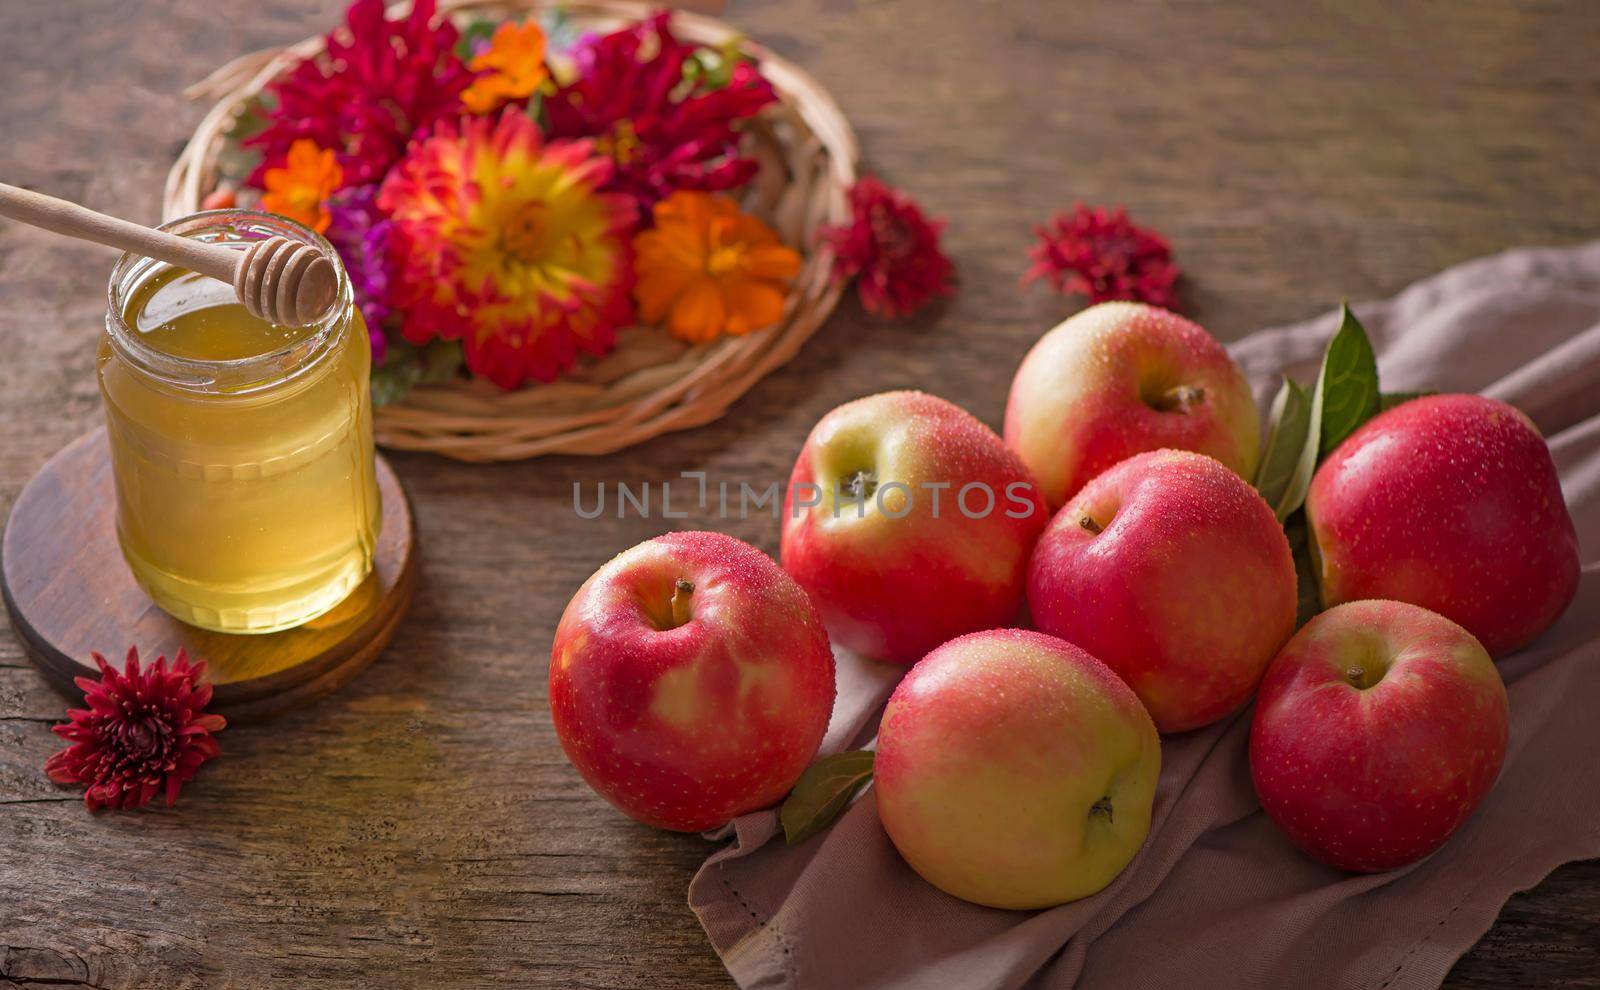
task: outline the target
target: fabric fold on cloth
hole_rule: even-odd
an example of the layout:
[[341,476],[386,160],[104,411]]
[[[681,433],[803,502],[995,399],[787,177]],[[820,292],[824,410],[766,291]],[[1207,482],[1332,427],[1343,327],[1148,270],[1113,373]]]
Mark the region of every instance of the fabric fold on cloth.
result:
[[[716,835],[729,843],[709,858],[690,883],[689,900],[736,983],[745,988],[1089,987],[1134,988],[1227,985],[1244,990],[1292,985],[1403,990],[1437,986],[1455,960],[1487,930],[1510,894],[1531,887],[1561,863],[1600,856],[1600,750],[1590,713],[1600,702],[1600,242],[1572,248],[1515,250],[1458,265],[1385,301],[1354,307],[1374,343],[1384,390],[1481,391],[1526,411],[1549,439],[1578,531],[1584,570],[1577,598],[1554,629],[1498,665],[1511,693],[1511,736],[1503,775],[1483,805],[1438,853],[1405,869],[1356,877],[1323,866],[1298,852],[1258,808],[1246,759],[1250,708],[1205,729],[1163,739],[1163,764],[1150,836],[1132,864],[1102,892],[1081,901],[1040,912],[1001,911],[967,904],[926,884],[905,864],[881,829],[870,787],[827,831],[794,848],[784,845],[775,810],[743,816]],[[1338,318],[1331,313],[1303,323],[1260,332],[1230,348],[1266,410],[1284,373],[1309,383]],[[903,670],[841,653],[838,700],[823,753],[870,744],[884,703]]]

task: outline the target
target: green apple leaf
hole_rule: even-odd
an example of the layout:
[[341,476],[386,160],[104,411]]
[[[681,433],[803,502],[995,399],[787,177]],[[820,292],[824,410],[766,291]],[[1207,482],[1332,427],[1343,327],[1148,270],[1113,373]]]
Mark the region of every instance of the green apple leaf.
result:
[[1319,379],[1312,391],[1308,411],[1309,425],[1300,451],[1289,479],[1281,495],[1271,504],[1275,514],[1280,521],[1285,521],[1303,504],[1316,468],[1319,450],[1319,432],[1317,425],[1321,419],[1324,390],[1320,374]]
[[1320,587],[1310,543],[1309,527],[1304,512],[1297,512],[1285,522],[1284,527],[1292,552],[1296,573],[1298,597],[1296,624],[1297,630],[1322,610]]
[[1320,416],[1320,453],[1326,455],[1379,409],[1379,388],[1375,355],[1364,328],[1346,304],[1341,307],[1341,322],[1325,353],[1317,385],[1321,397]]
[[1273,404],[1265,449],[1253,484],[1266,502],[1272,506],[1281,523],[1290,512],[1282,507],[1306,444],[1311,425],[1311,396],[1304,388],[1285,376]]
[[1321,611],[1321,596],[1308,522],[1302,510],[1321,455],[1326,455],[1380,409],[1416,396],[1417,392],[1380,396],[1375,355],[1364,329],[1345,303],[1341,308],[1341,323],[1326,347],[1315,384],[1309,392],[1286,377],[1273,405],[1268,440],[1254,485],[1283,525],[1293,555],[1297,581],[1297,628]]
[[1383,393],[1379,394],[1378,412],[1385,411],[1413,399],[1438,394],[1436,390],[1424,390]]
[[1308,416],[1309,424],[1303,446],[1287,482],[1278,498],[1269,501],[1280,520],[1287,520],[1303,503],[1316,469],[1319,456],[1330,451],[1377,411],[1379,396],[1375,356],[1364,329],[1345,304],[1341,309],[1341,324],[1327,345],[1317,379],[1310,393]]
[[871,750],[840,752],[818,761],[803,773],[781,807],[780,818],[788,845],[794,845],[804,841],[824,828],[844,809],[866,781],[872,777],[874,754]]

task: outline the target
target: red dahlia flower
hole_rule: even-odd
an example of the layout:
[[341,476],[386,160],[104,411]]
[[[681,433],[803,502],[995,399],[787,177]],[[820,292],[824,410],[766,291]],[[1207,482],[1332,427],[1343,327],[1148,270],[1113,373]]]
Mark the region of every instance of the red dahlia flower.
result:
[[263,150],[264,159],[249,179],[252,185],[260,186],[267,168],[281,167],[294,140],[310,138],[319,148],[334,149],[348,186],[377,182],[403,154],[413,133],[460,111],[461,93],[475,77],[456,52],[458,33],[448,20],[436,16],[435,0],[417,0],[405,19],[387,21],[382,0],[356,0],[347,10],[347,30],[328,34],[325,53],[305,60],[265,89],[276,101],[269,110],[269,126],[243,143]]
[[698,49],[677,40],[669,28],[669,15],[662,12],[638,24],[593,40],[577,49],[577,77],[544,100],[548,138],[594,138],[598,150],[615,161],[616,169],[605,189],[633,195],[641,218],[649,217],[654,203],[678,190],[727,190],[746,184],[756,172],[757,162],[739,155],[737,123],[777,100],[771,85],[751,63],[740,62],[731,69],[726,85],[714,87],[701,80],[685,86],[684,65]]
[[202,682],[206,667],[204,660],[191,666],[181,649],[169,670],[164,656],[142,670],[136,648],[129,651],[124,670],[119,673],[100,653],[91,654],[102,674],[99,682],[82,676],[74,680],[85,693],[86,709],[68,711],[69,723],[53,727],[55,732],[72,745],[48,758],[44,768],[52,780],[61,784],[87,784],[84,800],[91,812],[106,807],[126,809],[141,807],[162,791],[169,807],[175,802],[180,790],[204,762],[217,755],[220,749],[212,734],[226,727],[222,716],[202,713],[212,698],[212,687]]
[[863,306],[875,316],[889,318],[909,316],[933,298],[952,293],[953,265],[941,250],[939,241],[944,221],[928,218],[911,198],[871,177],[864,177],[851,188],[849,196],[853,219],[848,225],[824,228],[823,235],[835,250],[834,277],[840,281],[854,277]]
[[1135,225],[1120,205],[1114,211],[1077,204],[1071,213],[1058,213],[1048,224],[1034,228],[1039,241],[1029,252],[1033,264],[1022,278],[1024,284],[1044,277],[1058,293],[1087,295],[1091,303],[1116,300],[1138,301],[1176,311],[1178,304],[1175,283],[1181,271],[1172,261],[1170,243],[1153,230]]

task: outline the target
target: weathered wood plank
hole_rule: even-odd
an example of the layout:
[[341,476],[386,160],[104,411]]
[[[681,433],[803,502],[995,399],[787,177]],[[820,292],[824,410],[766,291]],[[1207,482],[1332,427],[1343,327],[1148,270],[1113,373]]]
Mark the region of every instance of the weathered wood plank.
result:
[[[574,519],[572,484],[661,482],[686,469],[759,485],[784,478],[807,428],[833,404],[883,388],[914,386],[943,394],[998,423],[1012,369],[1035,337],[1073,307],[1039,289],[1017,289],[1031,224],[1071,201],[1120,202],[1175,241],[1191,312],[1224,339],[1356,299],[1384,295],[1447,264],[1515,244],[1569,242],[1593,236],[1600,191],[1595,12],[1580,1],[1523,6],[1476,0],[1443,8],[1358,2],[1315,8],[1274,4],[973,2],[966,0],[740,0],[729,16],[828,83],[859,127],[871,166],[947,218],[962,292],[938,311],[903,325],[875,325],[850,301],[801,354],[714,425],[611,457],[474,467],[409,455],[392,459],[412,493],[423,540],[422,587],[392,649],[352,687],[309,710],[223,734],[225,758],[204,770],[175,811],[92,817],[40,774],[62,705],[0,634],[0,982],[0,986],[482,986],[703,987],[727,983],[683,897],[688,877],[710,848],[698,838],[654,833],[609,811],[564,763],[544,709],[545,652],[562,606],[579,581],[614,552],[668,528],[713,525],[774,551],[773,521]],[[178,91],[233,54],[326,29],[338,0],[81,0],[73,4],[10,4],[0,35],[0,176],[136,219],[155,221],[161,177],[199,113]],[[92,361],[109,257],[8,224],[0,234],[0,513],[49,455],[99,420]],[[1600,862],[1569,866],[1509,904],[1498,925],[1451,975],[1452,987],[1591,986],[1600,967]]]

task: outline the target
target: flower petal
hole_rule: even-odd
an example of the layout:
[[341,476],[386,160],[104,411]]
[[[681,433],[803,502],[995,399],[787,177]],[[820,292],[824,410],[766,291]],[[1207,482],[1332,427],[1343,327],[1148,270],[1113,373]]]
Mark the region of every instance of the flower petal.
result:
[[672,306],[669,322],[669,330],[674,336],[692,343],[706,342],[713,339],[725,328],[727,313],[721,294],[710,280],[696,280]]
[[798,253],[784,245],[776,243],[749,249],[744,272],[752,278],[775,280],[788,280],[798,275],[802,267],[802,261]]
[[751,281],[740,281],[729,287],[728,292],[734,311],[728,322],[727,333],[739,335],[768,327],[776,323],[782,314],[787,293],[772,283]]

